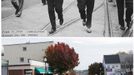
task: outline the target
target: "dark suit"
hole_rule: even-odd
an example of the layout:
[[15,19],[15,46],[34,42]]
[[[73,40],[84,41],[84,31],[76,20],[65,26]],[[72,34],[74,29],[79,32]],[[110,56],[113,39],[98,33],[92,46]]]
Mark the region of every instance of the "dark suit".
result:
[[17,12],[22,12],[23,8],[23,6],[24,0],[18,0],[18,4],[16,0],[11,0],[12,5],[13,5],[16,10],[15,14],[19,13]]
[[[77,0],[78,2],[77,7],[78,5],[79,12],[82,20],[83,19],[87,19],[87,21],[86,25],[89,29],[91,27],[92,15],[94,7],[94,4],[95,0]],[[87,10],[86,11],[86,9],[87,9]]]
[[55,15],[55,11],[56,11],[58,15],[58,19],[61,20],[63,20],[63,7],[62,9],[63,5],[63,0],[47,0],[48,7],[48,11],[50,20],[52,27],[52,29],[56,30],[56,26]]
[[115,0],[117,1],[118,15],[119,23],[123,28],[125,26],[124,19],[124,9],[126,4],[126,13],[125,20],[127,24],[128,28],[131,20],[131,17],[133,13],[133,0]]

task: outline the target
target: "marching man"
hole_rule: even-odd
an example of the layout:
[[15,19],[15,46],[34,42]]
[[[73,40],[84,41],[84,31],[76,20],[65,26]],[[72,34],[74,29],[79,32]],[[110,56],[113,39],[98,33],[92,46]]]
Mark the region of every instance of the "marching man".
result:
[[[126,20],[126,24],[128,25],[126,25],[128,29],[132,26],[130,26],[131,19],[133,12],[133,0],[115,0],[117,1],[118,15],[118,16],[120,27],[121,30],[125,30],[126,29],[125,26],[125,22]],[[124,13],[125,6],[126,8],[125,12]],[[125,15],[125,19],[124,21],[124,17]],[[125,14],[126,11],[126,16]]]
[[15,15],[17,16],[15,17],[20,17],[22,13],[24,0],[11,0],[12,5],[13,5],[16,10]]
[[50,20],[52,27],[50,32],[49,33],[51,34],[55,32],[56,30],[56,23],[55,12],[57,12],[59,21],[59,24],[62,25],[63,23],[63,7],[62,9],[63,5],[63,0],[47,0],[48,7],[48,11]]
[[92,17],[93,10],[94,8],[94,4],[95,0],[77,0],[78,2],[78,4],[77,5],[79,10],[80,16],[83,22],[83,26],[86,26],[86,31],[89,33],[91,33]]

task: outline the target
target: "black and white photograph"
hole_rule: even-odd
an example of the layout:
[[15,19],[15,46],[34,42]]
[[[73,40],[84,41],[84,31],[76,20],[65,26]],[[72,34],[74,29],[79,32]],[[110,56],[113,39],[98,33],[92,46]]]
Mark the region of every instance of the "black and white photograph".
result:
[[133,0],[3,0],[1,1],[2,7],[2,26],[1,24],[2,30],[2,37],[50,37],[48,36],[57,37],[132,37],[133,35]]

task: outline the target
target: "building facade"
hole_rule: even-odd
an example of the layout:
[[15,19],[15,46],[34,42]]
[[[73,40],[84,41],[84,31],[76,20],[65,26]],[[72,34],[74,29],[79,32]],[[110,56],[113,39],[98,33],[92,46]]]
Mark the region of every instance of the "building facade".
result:
[[[10,45],[6,45],[2,46],[4,47],[4,53],[2,55],[2,59],[10,61],[9,62],[8,68],[9,74],[10,75],[35,75],[35,68],[38,67],[44,67],[41,63],[43,63],[43,59],[45,55],[45,51],[49,45],[50,46],[52,43],[53,45],[53,41],[48,41],[46,42],[30,43],[14,44]],[[39,62],[41,62],[40,64],[38,63],[37,65],[37,62],[33,64],[33,61],[32,64],[30,60],[35,60]]]
[[119,55],[104,55],[104,59],[103,63],[105,74],[106,75],[121,75],[121,71],[120,73],[121,69],[121,65],[120,62]]
[[129,54],[123,53],[124,54],[120,53],[122,54],[110,55],[104,55],[103,65],[104,67],[105,75],[132,75],[133,73],[133,54]]

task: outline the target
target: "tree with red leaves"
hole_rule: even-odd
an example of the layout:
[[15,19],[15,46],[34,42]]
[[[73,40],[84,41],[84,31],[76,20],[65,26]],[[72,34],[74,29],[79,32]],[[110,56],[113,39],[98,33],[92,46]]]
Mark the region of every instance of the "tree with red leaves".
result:
[[46,53],[47,61],[49,64],[53,69],[55,71],[58,73],[60,74],[58,75],[63,75],[61,74],[67,71],[71,70],[75,67],[78,66],[79,62],[79,58],[77,57],[79,57],[77,53],[75,52],[74,48],[70,48],[69,45],[68,45],[64,43],[59,43],[59,42],[56,44],[52,45],[48,47],[46,52],[44,53]]

